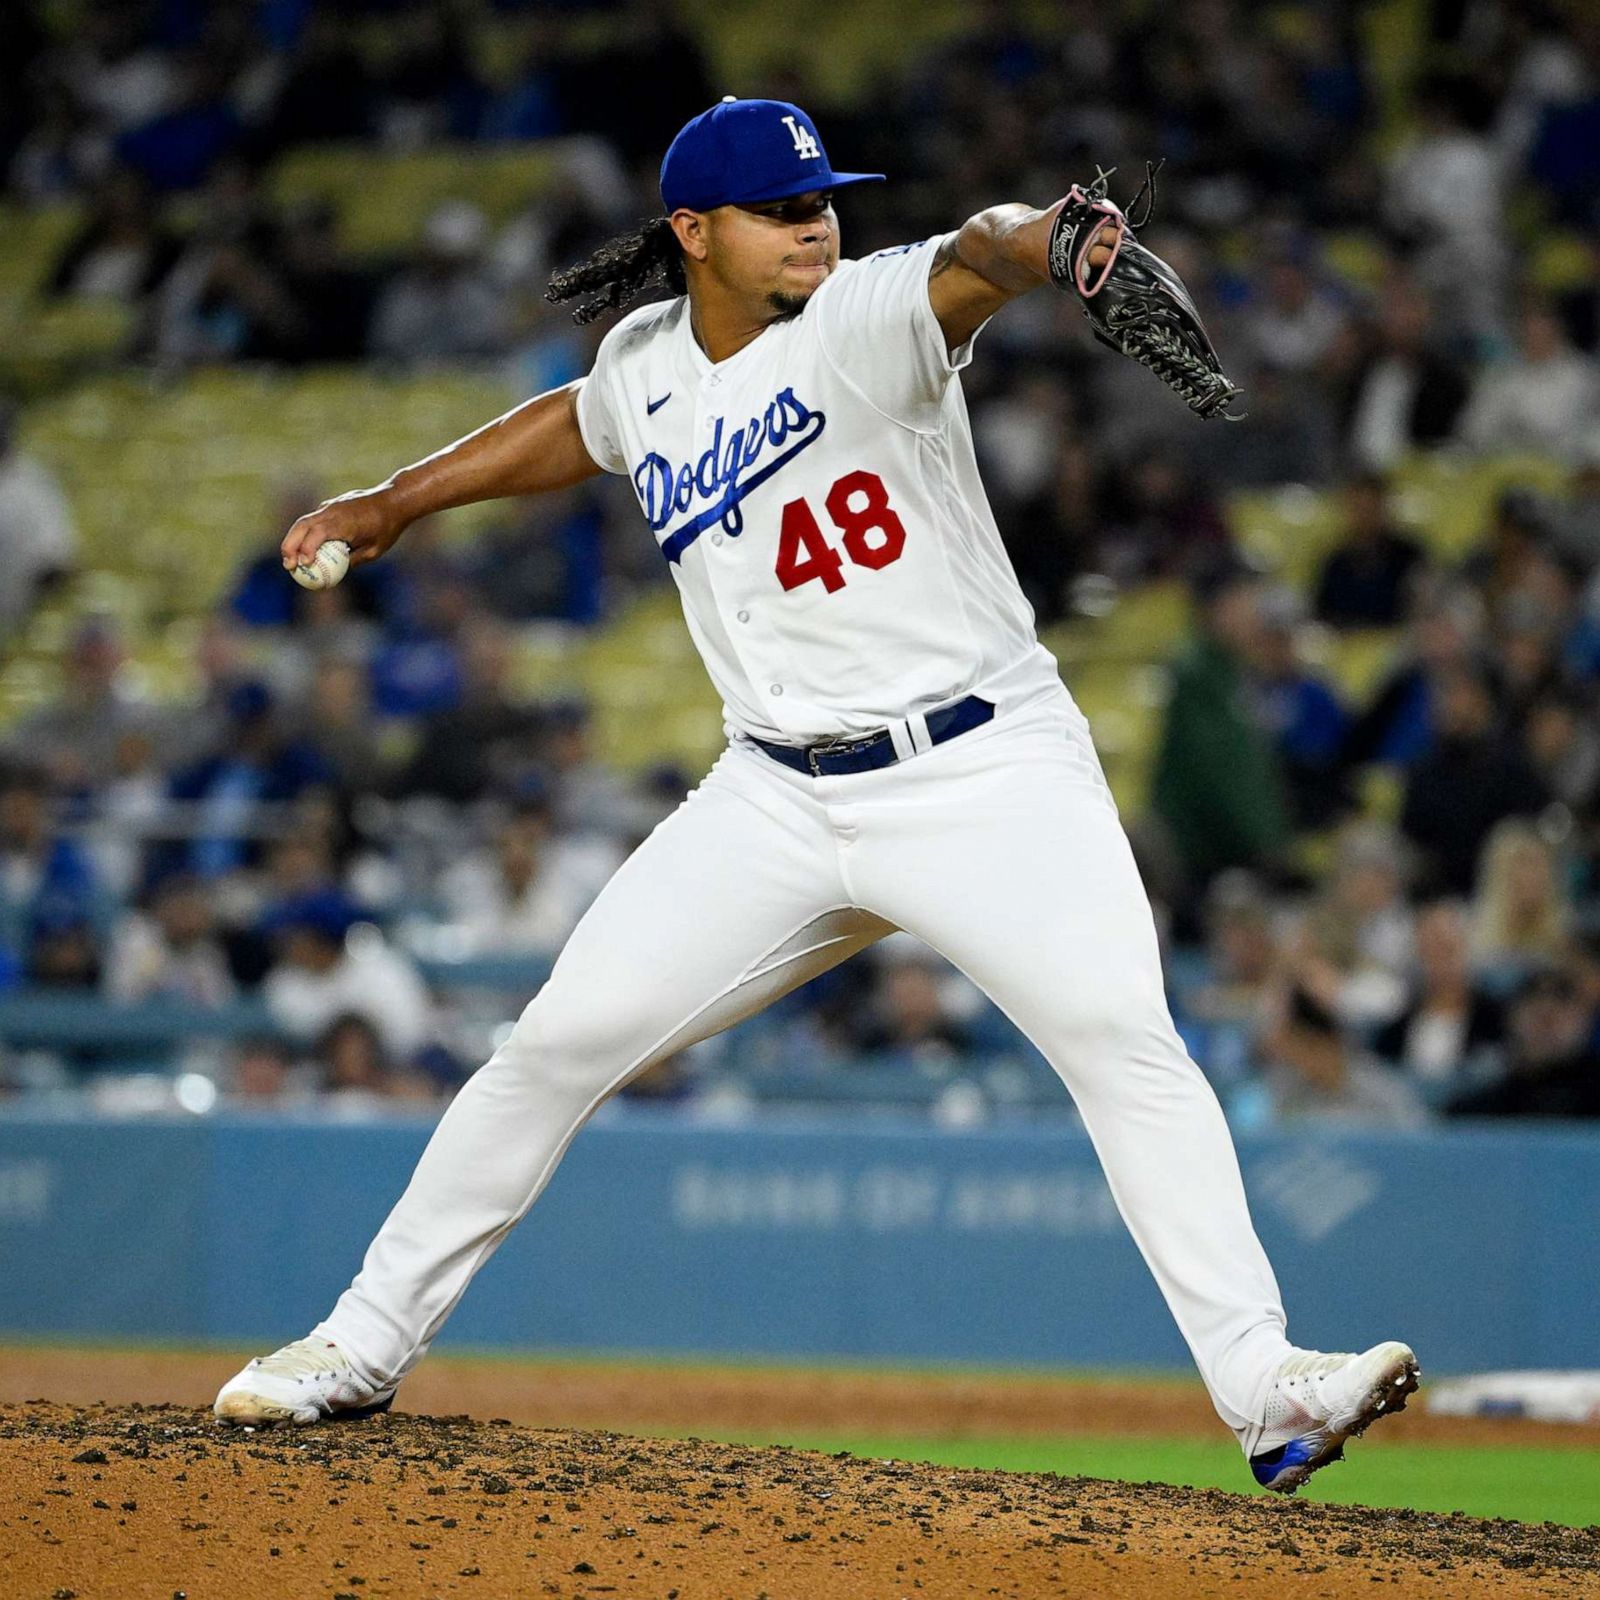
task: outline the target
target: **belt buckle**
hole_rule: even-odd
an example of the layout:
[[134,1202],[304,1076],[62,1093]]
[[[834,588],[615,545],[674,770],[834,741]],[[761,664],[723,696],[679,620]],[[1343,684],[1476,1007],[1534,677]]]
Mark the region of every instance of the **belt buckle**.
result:
[[818,763],[819,757],[854,749],[870,743],[879,736],[875,733],[851,739],[835,739],[818,742],[806,748],[806,761],[813,777],[819,778],[825,775],[820,769]]

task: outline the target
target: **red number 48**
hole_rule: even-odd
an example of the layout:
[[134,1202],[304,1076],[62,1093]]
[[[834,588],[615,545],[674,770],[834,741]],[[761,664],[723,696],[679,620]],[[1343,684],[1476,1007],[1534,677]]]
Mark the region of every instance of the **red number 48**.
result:
[[[832,485],[824,501],[829,516],[842,535],[842,546],[854,564],[873,570],[881,569],[901,557],[907,535],[901,519],[889,505],[886,488],[878,475],[859,469],[840,478]],[[807,501],[802,497],[783,506],[775,573],[786,592],[818,579],[830,594],[844,587],[843,560],[838,550],[829,545]]]

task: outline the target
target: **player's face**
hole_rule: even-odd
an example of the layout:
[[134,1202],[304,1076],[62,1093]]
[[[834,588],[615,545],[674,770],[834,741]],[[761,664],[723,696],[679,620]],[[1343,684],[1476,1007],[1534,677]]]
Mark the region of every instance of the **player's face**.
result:
[[783,316],[798,314],[821,282],[837,267],[839,256],[838,226],[829,191],[814,191],[781,200],[718,208],[709,214],[707,265],[727,288],[742,297],[761,300],[771,310]]

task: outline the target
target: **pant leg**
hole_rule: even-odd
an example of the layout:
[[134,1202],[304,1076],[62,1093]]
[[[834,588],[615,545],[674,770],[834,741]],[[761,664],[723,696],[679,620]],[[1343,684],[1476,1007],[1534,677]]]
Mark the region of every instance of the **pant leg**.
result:
[[850,908],[823,813],[807,793],[771,777],[782,770],[760,755],[730,749],[699,788],[625,862],[572,934],[547,983],[488,1062],[461,1088],[427,1145],[409,1185],[370,1247],[359,1275],[316,1331],[337,1342],[371,1381],[387,1385],[420,1359],[474,1275],[536,1200],[580,1126],[607,1096],[654,1062],[739,1020],[890,931],[884,923]]
[[1278,1287],[1249,1217],[1236,1154],[1215,1094],[1182,1045],[1167,1008],[1153,919],[1131,851],[1080,712],[1064,695],[1054,706],[999,721],[891,769],[836,782],[830,808],[856,828],[857,840],[841,857],[855,900],[922,939],[971,976],[1037,1045],[1070,1089],[1101,1161],[1114,1198],[1168,1303],[1224,1421],[1236,1429],[1257,1419],[1270,1372],[1289,1350]]

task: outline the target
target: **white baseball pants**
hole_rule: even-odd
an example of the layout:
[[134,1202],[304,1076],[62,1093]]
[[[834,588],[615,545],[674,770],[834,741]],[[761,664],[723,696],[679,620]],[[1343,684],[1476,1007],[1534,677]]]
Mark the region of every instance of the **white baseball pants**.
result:
[[1064,691],[880,771],[811,779],[742,744],[728,748],[702,783],[620,868],[573,933],[547,982],[493,1056],[457,1093],[350,1287],[316,1331],[339,1344],[366,1378],[387,1385],[421,1358],[473,1276],[539,1195],[578,1129],[605,1098],[654,1062],[735,1022],[898,927],[924,941],[974,980],[1042,1051],[1073,1095],[1126,1223],[1158,1282],[1223,1420],[1236,1430],[1259,1420],[1273,1369],[1290,1352],[1276,1280],[1252,1227],[1231,1137],[1214,1094],[1184,1048],[1168,1014],[1150,906],[1082,714]]

